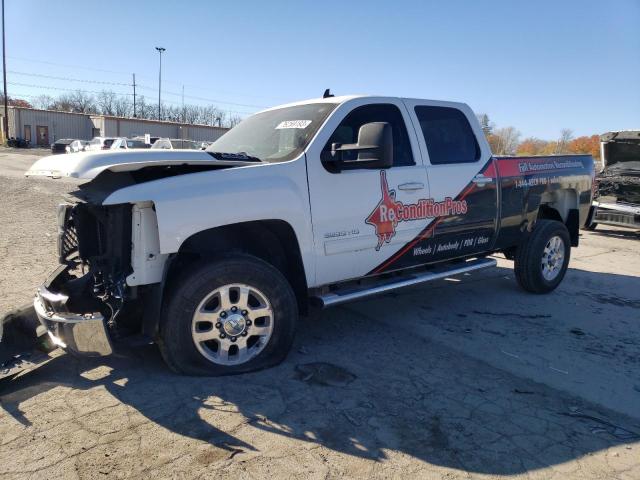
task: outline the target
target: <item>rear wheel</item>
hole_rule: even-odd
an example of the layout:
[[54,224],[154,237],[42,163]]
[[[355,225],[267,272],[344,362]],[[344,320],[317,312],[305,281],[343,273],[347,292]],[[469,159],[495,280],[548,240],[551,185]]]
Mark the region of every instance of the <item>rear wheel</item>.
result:
[[162,354],[167,363],[174,371],[194,375],[222,375],[248,372],[275,365],[285,358],[293,340],[298,313],[296,299],[288,282],[278,270],[261,260],[251,256],[239,255],[228,259],[210,263],[185,273],[178,282],[165,308],[159,343]]
[[514,267],[517,281],[523,289],[535,293],[546,293],[555,289],[563,279],[569,264],[571,246],[569,233],[565,225],[558,221],[542,219],[538,221],[530,235],[524,238],[516,251]]

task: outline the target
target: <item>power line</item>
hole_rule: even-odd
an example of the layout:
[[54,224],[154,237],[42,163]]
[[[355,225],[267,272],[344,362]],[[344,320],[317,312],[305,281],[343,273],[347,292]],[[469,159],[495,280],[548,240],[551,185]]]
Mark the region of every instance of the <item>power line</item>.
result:
[[[7,58],[28,62],[61,67],[82,69],[84,70],[130,76],[130,72],[119,71],[102,69],[84,66],[85,65],[73,65],[33,59],[21,57],[7,56]],[[218,90],[220,93],[224,93],[232,95],[239,95],[244,97],[260,99],[270,98],[275,100],[275,97],[269,97],[259,96],[238,92]],[[200,90],[210,90],[211,87],[205,87],[194,85],[184,84],[185,87]],[[165,81],[166,83],[170,83],[176,85],[182,85],[182,82]],[[139,78],[153,80],[149,77],[139,75]],[[284,101],[280,97],[277,102],[281,103]],[[267,108],[265,107],[261,106],[257,108]],[[128,83],[124,85],[130,86]]]
[[[64,91],[79,92],[96,94],[100,94],[105,91],[98,91],[78,89],[58,87],[38,85],[24,83],[18,82],[6,82],[12,85],[25,87],[36,88],[47,90],[55,90]],[[112,92],[119,95],[133,96],[130,93]]]
[[85,66],[77,65],[73,65],[63,64],[47,61],[23,58],[24,57],[7,56],[7,58],[29,62],[55,66],[58,66],[70,68],[75,68],[93,71],[118,74],[129,75],[129,72],[123,72],[110,70],[100,69]]
[[[232,102],[216,99],[212,99],[203,97],[188,95],[184,95],[181,93],[174,92],[163,90],[161,93],[180,97],[185,96],[183,97],[187,98],[221,104],[231,105],[250,108],[268,108],[267,106],[261,105],[248,104]],[[155,88],[145,86],[141,85],[138,85],[139,87],[147,90],[151,90],[155,91]]]
[[11,70],[7,72],[18,75],[34,77],[51,79],[67,81],[87,83],[94,84],[108,85],[119,86],[125,86],[129,87],[131,84],[116,82],[101,81],[95,80],[81,79],[69,77],[63,77],[43,74],[31,73],[17,71]]
[[[221,111],[227,112],[229,113],[233,113],[244,116],[251,115],[252,112],[246,112],[234,110],[232,110],[225,108],[221,108],[217,106],[213,105],[208,105],[214,107]],[[170,101],[164,100],[163,98],[162,103],[165,104],[181,107],[182,106],[180,102]]]
[[[122,86],[130,87],[133,85],[126,83],[102,81],[50,75],[24,72],[10,70],[9,73],[25,76],[75,82],[94,84],[99,85]],[[241,107],[254,108],[268,108],[264,105],[247,104],[196,96],[180,93],[162,90],[163,95],[164,94],[176,96],[214,103]],[[137,87],[147,90],[154,91],[157,89],[140,84],[136,84]],[[19,86],[19,83],[9,82]],[[58,88],[56,87],[51,87],[47,86],[47,88]],[[29,86],[26,84],[22,84],[22,86]],[[65,89],[68,90],[76,90],[74,89]],[[61,87],[57,89],[63,90]],[[99,92],[91,92],[94,93],[101,93]]]

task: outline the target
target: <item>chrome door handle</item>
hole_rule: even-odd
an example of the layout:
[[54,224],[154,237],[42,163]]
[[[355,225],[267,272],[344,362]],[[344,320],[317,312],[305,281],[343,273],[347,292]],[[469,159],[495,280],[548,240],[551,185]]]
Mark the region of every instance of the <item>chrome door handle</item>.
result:
[[409,183],[404,183],[399,185],[398,187],[400,190],[409,191],[413,191],[417,190],[424,189],[424,184],[419,182],[407,182]]
[[485,177],[485,176],[481,174],[477,174],[473,179],[472,181],[479,186],[484,186],[488,184],[493,182],[493,178],[489,177]]

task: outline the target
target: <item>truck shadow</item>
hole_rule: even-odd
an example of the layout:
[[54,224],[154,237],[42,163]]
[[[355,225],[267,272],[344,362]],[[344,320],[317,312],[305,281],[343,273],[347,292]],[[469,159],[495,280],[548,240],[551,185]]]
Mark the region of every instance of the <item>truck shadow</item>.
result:
[[[67,387],[78,396],[102,398],[109,395],[134,412],[125,414],[129,422],[140,416],[174,434],[205,442],[221,450],[225,458],[272,450],[274,434],[321,446],[336,452],[377,461],[399,452],[432,464],[471,472],[500,475],[519,474],[551,466],[558,465],[604,449],[640,440],[633,428],[625,429],[599,416],[620,417],[567,394],[511,374],[409,332],[400,317],[395,328],[361,313],[356,305],[329,311],[318,321],[302,320],[293,353],[277,368],[235,377],[213,378],[180,377],[167,371],[154,345],[124,352],[116,356],[94,360],[60,356],[40,369],[0,387],[0,404],[13,418],[36,430],[43,428],[32,410],[60,395],[57,387]],[[379,302],[378,316],[394,316],[393,302]],[[99,410],[93,414],[97,423],[102,415],[110,415]],[[125,423],[121,427],[124,436],[131,426]],[[464,295],[465,285],[458,286],[458,293]],[[496,283],[501,281],[496,277],[485,280]]]

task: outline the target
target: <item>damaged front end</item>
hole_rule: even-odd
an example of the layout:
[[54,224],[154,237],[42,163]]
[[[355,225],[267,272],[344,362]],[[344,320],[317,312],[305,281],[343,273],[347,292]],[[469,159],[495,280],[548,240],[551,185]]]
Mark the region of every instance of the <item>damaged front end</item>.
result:
[[109,355],[113,350],[111,339],[116,333],[116,319],[121,313],[125,303],[126,287],[126,277],[131,271],[131,205],[99,206],[87,203],[61,204],[58,211],[58,252],[61,265],[36,292],[34,307],[37,316],[55,345],[87,355]]
[[32,305],[18,313],[12,312],[0,318],[0,379],[17,373],[27,358],[34,358],[35,351],[48,353],[52,344],[86,355],[106,355],[112,353],[114,341],[135,345],[148,344],[156,335],[161,311],[164,276],[170,255],[161,252],[155,204],[150,200],[141,200],[131,203],[106,204],[108,197],[119,191],[142,184],[179,176],[247,166],[247,159],[221,159],[209,152],[190,150],[132,150],[128,151],[89,152],[43,157],[34,163],[24,176],[76,179],[82,181],[58,210],[58,252],[60,265],[37,291]]
[[603,163],[602,171],[597,175],[595,182],[594,200],[589,220],[589,226],[593,228],[598,224],[602,224],[636,228],[640,228],[640,131],[622,131],[620,132],[610,132],[601,136],[601,155]]

